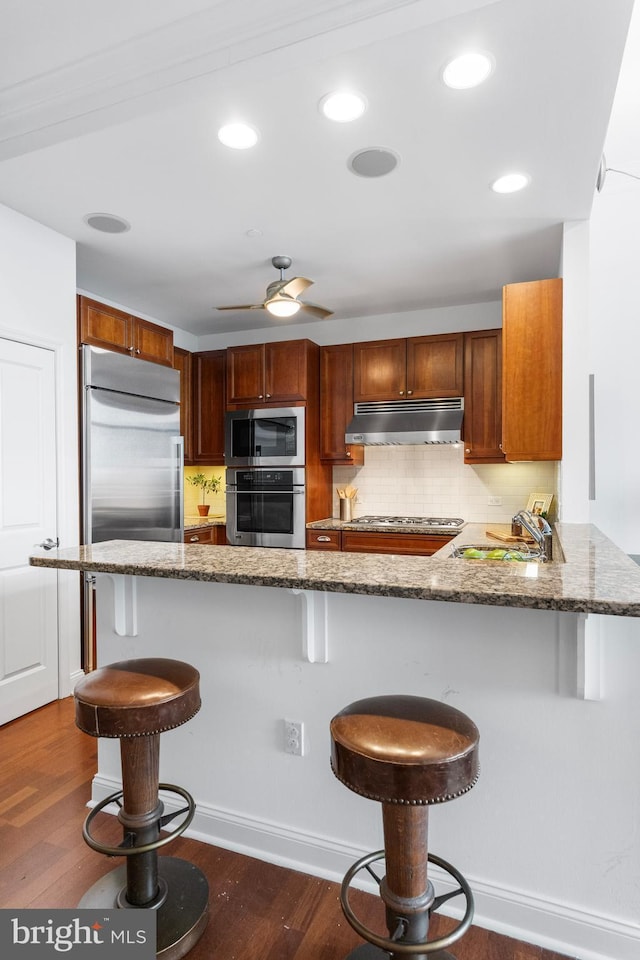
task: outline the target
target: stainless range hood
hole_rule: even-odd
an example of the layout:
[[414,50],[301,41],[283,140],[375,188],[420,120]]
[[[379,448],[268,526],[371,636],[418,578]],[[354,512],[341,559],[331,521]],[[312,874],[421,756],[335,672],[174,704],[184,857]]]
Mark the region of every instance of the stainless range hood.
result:
[[460,442],[465,399],[461,397],[426,400],[407,400],[355,403],[354,416],[347,428],[345,439],[346,444],[365,445],[435,444],[448,444]]

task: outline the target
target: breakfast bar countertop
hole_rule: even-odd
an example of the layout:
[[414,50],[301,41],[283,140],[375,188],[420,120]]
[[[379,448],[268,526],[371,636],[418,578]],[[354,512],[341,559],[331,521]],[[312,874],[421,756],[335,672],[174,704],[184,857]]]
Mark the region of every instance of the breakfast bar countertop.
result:
[[455,559],[450,556],[453,544],[486,542],[485,525],[469,523],[457,537],[431,557],[387,555],[247,547],[199,545],[121,540],[55,550],[30,557],[33,566],[151,577],[230,583],[292,589],[502,606],[640,617],[640,568],[593,524],[557,524],[554,530],[557,560],[544,564]]

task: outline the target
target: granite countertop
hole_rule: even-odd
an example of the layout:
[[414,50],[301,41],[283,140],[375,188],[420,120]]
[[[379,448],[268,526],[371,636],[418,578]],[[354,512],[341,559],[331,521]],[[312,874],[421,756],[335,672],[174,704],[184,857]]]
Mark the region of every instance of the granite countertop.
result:
[[184,528],[185,532],[195,529],[209,526],[226,525],[225,515],[218,515],[210,514],[204,517],[198,515],[194,516],[184,516]]
[[325,530],[354,531],[377,533],[391,533],[414,534],[445,536],[454,536],[462,530],[465,524],[459,527],[446,527],[423,524],[385,524],[359,523],[357,518],[350,521],[342,521],[336,518],[327,518],[322,520],[311,522],[306,525],[307,529]]
[[545,564],[466,560],[450,558],[452,543],[486,543],[485,524],[467,524],[464,531],[432,557],[387,555],[133,541],[113,541],[52,551],[30,557],[33,566],[178,579],[208,581],[392,597],[640,617],[640,567],[591,524],[558,524],[554,529],[555,557],[565,557]]

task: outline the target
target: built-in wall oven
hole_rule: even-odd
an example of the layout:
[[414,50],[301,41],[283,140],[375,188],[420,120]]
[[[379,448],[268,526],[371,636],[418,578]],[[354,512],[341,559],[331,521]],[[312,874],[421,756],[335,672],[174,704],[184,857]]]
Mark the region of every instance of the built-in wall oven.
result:
[[284,467],[279,469],[257,468],[231,468],[226,470],[227,540],[232,545],[296,548],[305,549],[305,471],[303,467]]
[[246,466],[265,467],[303,466],[305,462],[305,407],[290,407],[288,408],[268,408],[228,411],[225,418],[225,465],[229,467],[242,467]]

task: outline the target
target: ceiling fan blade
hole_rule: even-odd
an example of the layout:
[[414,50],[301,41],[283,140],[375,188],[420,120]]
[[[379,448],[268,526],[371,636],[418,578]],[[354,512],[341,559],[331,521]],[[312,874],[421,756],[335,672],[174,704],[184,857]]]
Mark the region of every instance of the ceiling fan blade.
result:
[[222,310],[247,310],[264,309],[264,304],[253,304],[249,305],[241,305],[219,306],[215,309]]
[[318,319],[324,319],[334,314],[334,311],[322,307],[318,305],[300,301],[301,309],[308,314],[317,318]]
[[292,297],[296,298],[308,288],[315,281],[302,277],[294,277],[284,283],[284,285],[280,288],[280,292]]

